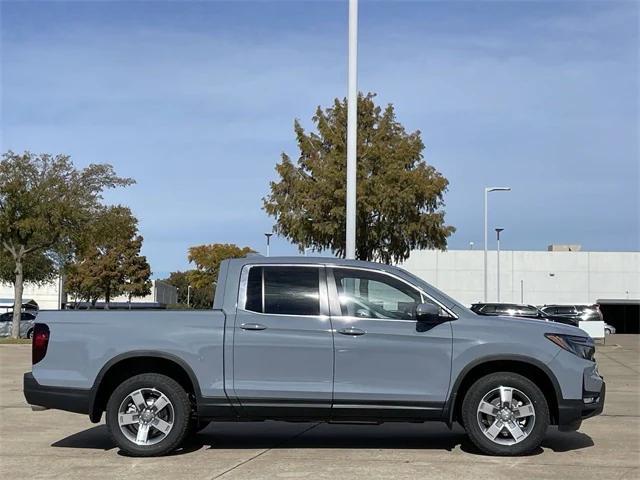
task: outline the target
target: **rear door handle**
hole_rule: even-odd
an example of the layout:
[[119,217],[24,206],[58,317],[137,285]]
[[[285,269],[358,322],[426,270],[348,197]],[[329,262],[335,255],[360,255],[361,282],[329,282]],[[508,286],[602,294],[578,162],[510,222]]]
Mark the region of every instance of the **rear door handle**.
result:
[[267,327],[261,324],[255,323],[243,323],[242,325],[241,323],[241,328],[245,330],[254,330],[256,331],[261,330],[265,330]]
[[357,336],[363,335],[367,332],[363,330],[358,328],[353,327],[349,327],[347,328],[343,328],[338,330],[338,333],[345,335],[348,335]]

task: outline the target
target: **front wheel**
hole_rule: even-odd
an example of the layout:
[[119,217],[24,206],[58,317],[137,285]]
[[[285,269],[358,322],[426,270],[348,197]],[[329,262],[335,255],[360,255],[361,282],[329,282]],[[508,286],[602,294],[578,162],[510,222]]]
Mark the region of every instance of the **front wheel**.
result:
[[134,376],[125,381],[117,387],[109,399],[107,406],[106,423],[115,442],[128,455],[143,457],[164,455],[179,447],[188,434],[191,405],[187,393],[176,381],[164,375],[149,373]]
[[472,442],[486,454],[507,456],[524,454],[533,450],[541,444],[549,424],[549,409],[544,395],[538,387],[528,379],[518,374],[507,372],[499,372],[482,377],[471,386],[464,397],[461,414],[464,426]]

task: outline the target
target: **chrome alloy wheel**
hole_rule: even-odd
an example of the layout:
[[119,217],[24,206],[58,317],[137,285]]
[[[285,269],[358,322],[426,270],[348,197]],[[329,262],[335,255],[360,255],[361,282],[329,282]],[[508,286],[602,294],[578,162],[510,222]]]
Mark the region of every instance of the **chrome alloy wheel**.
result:
[[138,445],[145,446],[155,445],[164,439],[173,428],[175,417],[173,405],[163,393],[154,388],[143,388],[134,391],[125,397],[118,410],[118,424],[121,431],[127,439]]
[[535,409],[530,399],[522,392],[515,388],[507,386],[501,386],[488,392],[480,402],[477,409],[477,420],[481,430],[492,442],[503,445],[514,445],[526,439],[534,428],[535,422]]

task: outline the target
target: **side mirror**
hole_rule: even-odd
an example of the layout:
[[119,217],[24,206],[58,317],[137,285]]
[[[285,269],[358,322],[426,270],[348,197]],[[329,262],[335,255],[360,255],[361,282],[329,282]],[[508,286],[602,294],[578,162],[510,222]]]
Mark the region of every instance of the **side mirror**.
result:
[[439,320],[440,308],[430,303],[421,303],[416,306],[416,317],[417,321],[422,322],[436,322]]

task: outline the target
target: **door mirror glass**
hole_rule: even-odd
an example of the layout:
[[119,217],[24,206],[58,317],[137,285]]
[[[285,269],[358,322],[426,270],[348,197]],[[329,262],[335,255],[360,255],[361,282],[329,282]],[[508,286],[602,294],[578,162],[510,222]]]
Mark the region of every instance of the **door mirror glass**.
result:
[[418,321],[429,322],[435,322],[439,320],[440,308],[434,304],[428,303],[421,303],[416,306],[416,318]]

